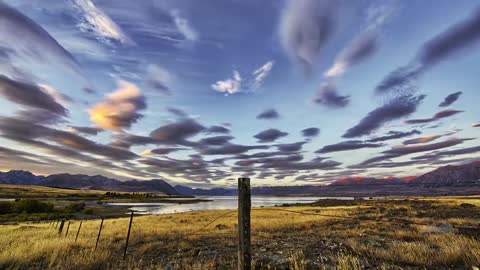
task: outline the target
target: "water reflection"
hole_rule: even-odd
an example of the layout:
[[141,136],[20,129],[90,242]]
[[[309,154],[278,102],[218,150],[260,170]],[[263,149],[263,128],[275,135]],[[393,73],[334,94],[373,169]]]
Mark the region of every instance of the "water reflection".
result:
[[[206,198],[212,201],[204,202],[200,202],[192,204],[157,203],[109,203],[106,205],[131,206],[130,210],[146,214],[167,214],[201,210],[237,209],[237,196],[213,196]],[[325,197],[289,197],[267,196],[252,196],[252,207],[271,206],[284,204],[305,203],[310,203],[322,199],[328,199]],[[336,197],[335,199],[354,199],[349,197],[340,198]]]

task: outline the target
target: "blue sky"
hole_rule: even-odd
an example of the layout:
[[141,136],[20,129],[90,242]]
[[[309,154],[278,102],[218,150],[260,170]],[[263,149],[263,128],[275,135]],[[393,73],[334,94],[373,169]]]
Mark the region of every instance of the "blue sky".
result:
[[316,0],[256,1],[252,0],[164,1],[50,0],[46,1],[4,0],[0,5],[0,170],[25,169],[39,174],[72,173],[100,174],[121,179],[146,179],[161,178],[194,186],[231,185],[238,176],[249,176],[259,185],[291,185],[327,183],[341,177],[356,176],[384,177],[417,175],[442,165],[469,162],[478,158],[479,90],[480,6],[474,1],[340,1]]

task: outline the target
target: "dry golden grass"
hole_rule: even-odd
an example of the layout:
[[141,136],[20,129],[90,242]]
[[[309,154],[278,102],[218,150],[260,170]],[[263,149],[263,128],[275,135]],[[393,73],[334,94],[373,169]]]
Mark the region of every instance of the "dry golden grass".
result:
[[[434,202],[422,200],[365,202],[355,206],[318,207],[302,206],[279,208],[259,208],[252,211],[252,247],[254,263],[257,269],[358,269],[373,268],[377,269],[422,268],[435,269],[455,267],[460,269],[480,265],[480,243],[477,238],[462,234],[447,226],[441,227],[440,223],[479,225],[480,210],[475,208],[462,211],[459,206],[464,200],[439,200]],[[236,211],[216,210],[152,216],[138,216],[134,219],[127,260],[123,261],[122,256],[128,224],[128,218],[106,219],[98,248],[94,250],[100,220],[84,221],[78,241],[74,240],[79,221],[72,221],[68,237],[61,236],[48,224],[21,224],[0,226],[0,269],[197,269],[231,269],[236,267]],[[277,210],[297,211],[323,215],[305,215]],[[387,222],[392,212],[400,222]],[[346,216],[354,219],[338,219],[328,215]],[[429,215],[418,217],[420,213],[429,209]],[[411,222],[423,222],[430,225],[407,224]],[[222,215],[220,219],[206,227],[212,220]]]

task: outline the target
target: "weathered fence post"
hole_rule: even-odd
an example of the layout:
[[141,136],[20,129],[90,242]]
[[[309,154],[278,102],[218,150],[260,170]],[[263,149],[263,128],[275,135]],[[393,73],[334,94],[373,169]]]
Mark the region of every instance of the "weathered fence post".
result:
[[130,236],[131,228],[133,220],[134,214],[133,210],[131,213],[129,225],[127,234],[125,247],[123,257],[124,260],[126,258],[128,245]]
[[96,243],[95,246],[95,250],[96,250],[98,245],[102,229],[104,220],[104,218],[102,218],[101,221],[98,234],[97,237]]
[[251,199],[250,186],[250,178],[239,178],[238,181],[238,234],[239,238],[238,257],[238,270],[251,270],[251,257],[250,224]]
[[69,220],[66,231],[65,238],[67,238],[69,230],[69,228],[71,223]]
[[76,242],[78,238],[81,228],[83,220],[82,222],[81,220],[76,234],[75,241]]
[[61,220],[60,226],[59,227],[58,234],[61,235],[64,227],[65,220]]

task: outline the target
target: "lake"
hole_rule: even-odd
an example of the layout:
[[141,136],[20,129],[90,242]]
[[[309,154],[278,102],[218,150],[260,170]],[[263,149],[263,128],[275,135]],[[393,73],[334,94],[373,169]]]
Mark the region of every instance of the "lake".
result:
[[[165,203],[107,203],[104,205],[119,206],[131,206],[130,210],[143,214],[166,214],[177,213],[201,210],[237,209],[237,196],[213,196],[205,198],[199,195],[199,199],[204,198],[212,201],[187,204]],[[330,199],[326,197],[290,197],[268,196],[252,196],[252,207],[265,207],[285,204],[306,203],[310,203],[322,199]],[[341,198],[337,197],[332,199],[339,199],[350,200],[354,197],[343,197]]]

